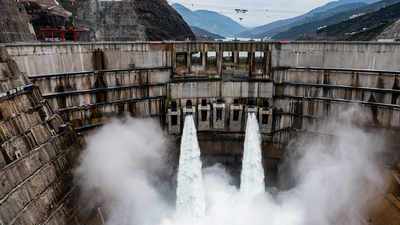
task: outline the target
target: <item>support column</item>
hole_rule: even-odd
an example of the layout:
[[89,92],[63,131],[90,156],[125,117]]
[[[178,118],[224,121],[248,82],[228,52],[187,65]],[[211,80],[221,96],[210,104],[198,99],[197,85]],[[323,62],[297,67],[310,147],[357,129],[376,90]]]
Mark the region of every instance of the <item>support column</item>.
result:
[[255,66],[255,53],[252,49],[252,51],[248,53],[248,57],[249,73],[249,77],[253,77],[252,76]]
[[237,65],[240,63],[239,55],[239,51],[233,51],[232,53],[234,64]]
[[180,111],[176,109],[170,109],[172,108],[168,109],[168,116],[167,114],[168,120],[167,118],[168,124],[168,133],[171,134],[180,134],[181,130],[180,129],[181,126],[180,125],[181,118]]
[[176,101],[172,101],[171,103],[170,101],[170,105],[167,112],[168,131],[169,134],[180,134],[181,130],[181,113],[177,105],[177,103]]
[[176,49],[175,44],[171,44],[170,55],[171,53],[171,62],[172,72],[171,76],[174,76],[176,73]]
[[213,104],[213,128],[217,130],[224,130],[225,128],[225,104],[222,102],[218,102]]
[[192,54],[190,51],[186,53],[187,65],[187,72],[190,74],[192,71],[192,67],[191,69],[192,64],[191,60],[192,56]]
[[201,131],[209,130],[211,126],[210,127],[210,122],[211,112],[210,114],[211,109],[210,105],[206,103],[207,104],[203,104],[203,103],[198,105],[198,130]]
[[272,131],[272,109],[265,108],[261,108],[259,111],[259,124],[261,133],[271,133]]
[[272,76],[272,68],[271,70],[272,66],[271,63],[272,53],[268,48],[264,53],[264,72],[265,70],[264,74],[265,76],[271,79],[273,79]]
[[207,68],[207,52],[201,52],[201,57],[203,70],[206,70]]
[[217,73],[221,78],[222,76],[222,72],[223,72],[222,68],[223,64],[223,54],[222,45],[220,42],[218,45],[218,49],[216,51],[217,57],[216,55],[217,61]]
[[229,130],[231,131],[238,132],[242,131],[242,122],[243,106],[239,104],[232,104],[230,107],[230,119]]

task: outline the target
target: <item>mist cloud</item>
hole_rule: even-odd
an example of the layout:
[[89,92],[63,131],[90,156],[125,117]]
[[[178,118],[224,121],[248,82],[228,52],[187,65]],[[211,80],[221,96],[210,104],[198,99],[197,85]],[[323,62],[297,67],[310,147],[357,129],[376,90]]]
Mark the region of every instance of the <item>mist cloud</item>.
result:
[[160,193],[161,190],[156,187],[158,175],[162,170],[166,168],[164,161],[168,143],[160,128],[156,122],[151,120],[138,120],[128,119],[124,121],[116,120],[100,129],[98,132],[88,138],[87,148],[83,154],[81,164],[76,173],[79,178],[79,185],[83,188],[85,192],[96,191],[101,194],[102,200],[106,202],[106,208],[109,209],[109,218],[107,224],[114,225],[128,225],[135,224],[150,225],[158,223],[161,217],[168,212],[169,207]]
[[267,192],[250,198],[243,195],[233,183],[232,179],[223,166],[219,165],[203,169],[205,194],[207,208],[205,217],[191,221],[181,215],[176,215],[174,197],[166,196],[163,185],[164,182],[170,182],[173,177],[168,177],[167,181],[159,180],[158,174],[170,166],[165,160],[168,147],[168,140],[155,122],[129,119],[125,122],[115,121],[99,130],[96,134],[90,137],[81,165],[77,170],[80,185],[87,191],[96,190],[100,192],[110,212],[106,224],[119,225],[186,225],[190,224],[207,225],[249,225],[334,225],[338,224],[361,225],[365,219],[366,202],[373,197],[378,191],[383,189],[383,180],[375,157],[382,145],[378,134],[366,132],[354,125],[354,118],[359,118],[359,110],[351,110],[347,112],[342,112],[340,117],[324,123],[319,127],[323,132],[332,134],[331,138],[299,137],[290,144],[290,152],[284,164],[290,171],[283,175],[292,178],[290,188],[273,194]]

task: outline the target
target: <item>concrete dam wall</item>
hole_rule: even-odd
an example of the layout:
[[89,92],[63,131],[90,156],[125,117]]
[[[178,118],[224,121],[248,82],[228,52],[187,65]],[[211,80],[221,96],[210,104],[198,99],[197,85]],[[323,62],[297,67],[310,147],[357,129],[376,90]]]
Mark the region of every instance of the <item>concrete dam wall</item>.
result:
[[[165,125],[169,124],[169,116],[176,112],[167,112],[172,107],[183,108],[188,102],[196,108],[199,115],[202,107],[209,112],[205,122],[209,123],[209,128],[226,131],[243,131],[243,123],[235,126],[230,112],[235,106],[240,111],[239,120],[248,105],[257,105],[266,114],[275,112],[271,119],[268,132],[264,129],[265,133],[272,133],[298,125],[299,116],[304,117],[329,115],[329,110],[339,110],[340,105],[349,105],[346,103],[360,103],[367,108],[373,106],[375,121],[386,127],[398,127],[398,78],[400,45],[392,43],[301,42],[297,43],[217,42],[178,42],[172,43],[154,42],[134,43],[105,43],[10,45],[6,48],[22,71],[39,87],[54,109],[59,111],[65,119],[72,122],[78,129],[101,125],[107,118],[127,112],[134,116],[158,116]],[[215,120],[218,107],[223,107],[224,124],[218,125]],[[180,129],[175,124],[169,128],[172,133],[179,133]],[[200,125],[200,129],[209,129],[206,125]],[[324,108],[323,104],[333,106]]]
[[290,140],[294,131],[316,132],[318,128],[315,124],[324,119],[355,105],[361,107],[371,118],[370,128],[389,129],[392,133],[399,125],[398,85],[399,57],[400,46],[395,43],[349,42],[301,42],[279,43],[255,42],[104,42],[106,43],[8,45],[7,49],[20,68],[42,92],[53,108],[78,131],[84,131],[100,126],[113,117],[128,114],[135,117],[157,117],[170,134],[181,134],[183,115],[187,107],[191,107],[196,113],[196,125],[206,141],[208,132],[217,135],[233,134],[243,138],[247,112],[249,108],[256,107],[264,140],[269,143],[284,144]]
[[20,71],[17,64],[9,56],[4,48],[0,48],[0,73],[1,81],[0,114],[1,118],[0,127],[0,224],[22,224],[26,225],[41,224],[51,225],[56,224],[68,224],[76,213],[74,207],[70,207],[76,199],[77,190],[73,184],[71,171],[80,152],[80,141],[72,127],[63,121],[62,117],[58,114],[42,96],[41,91],[28,80]]
[[387,137],[391,140],[389,149],[397,149],[400,143],[396,142],[400,125],[400,45],[393,43],[300,42],[288,43],[241,42],[111,42],[107,43],[18,44],[6,45],[0,57],[1,91],[0,107],[2,120],[0,127],[1,148],[0,161],[1,186],[0,197],[0,224],[78,224],[82,219],[77,214],[73,203],[77,192],[72,182],[71,170],[82,146],[75,132],[85,133],[108,122],[112,118],[127,115],[135,117],[157,117],[169,134],[179,137],[182,131],[183,121],[185,113],[193,113],[197,128],[201,149],[206,156],[213,156],[211,160],[221,160],[234,164],[240,161],[248,111],[256,112],[263,140],[264,166],[274,170],[282,155],[283,146],[297,134],[321,134],[318,125],[320,121],[331,118],[353,106],[359,107],[369,119],[363,126],[369,129],[377,129],[388,133]]

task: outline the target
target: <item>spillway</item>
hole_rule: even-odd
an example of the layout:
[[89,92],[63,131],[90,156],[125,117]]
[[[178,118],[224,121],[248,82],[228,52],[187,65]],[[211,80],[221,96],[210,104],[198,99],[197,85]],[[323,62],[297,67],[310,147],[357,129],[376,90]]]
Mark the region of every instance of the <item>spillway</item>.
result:
[[202,165],[200,155],[200,150],[198,142],[196,129],[192,115],[187,115],[185,118],[184,127],[181,142],[179,164],[177,180],[177,198],[176,202],[177,214],[180,215],[191,218],[198,218],[204,216],[205,212],[205,199],[202,175]]
[[241,182],[240,189],[242,193],[247,194],[257,194],[261,193],[265,191],[264,176],[264,172],[262,163],[261,140],[258,122],[255,113],[249,113],[248,116],[246,128],[246,133],[245,137],[243,157],[242,161]]

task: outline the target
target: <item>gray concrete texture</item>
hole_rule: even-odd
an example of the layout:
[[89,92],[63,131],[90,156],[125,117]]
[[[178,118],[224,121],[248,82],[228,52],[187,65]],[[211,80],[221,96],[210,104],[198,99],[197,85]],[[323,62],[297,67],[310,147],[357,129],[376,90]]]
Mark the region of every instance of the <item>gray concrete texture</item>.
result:
[[[7,45],[0,55],[0,69],[1,87],[0,110],[1,114],[0,131],[1,149],[0,162],[0,218],[4,224],[67,224],[74,216],[73,210],[67,205],[73,205],[74,188],[68,174],[81,148],[75,133],[66,121],[78,130],[100,126],[115,116],[126,114],[136,117],[157,117],[174,134],[179,135],[182,128],[182,118],[186,104],[190,99],[199,130],[204,134],[216,132],[231,137],[243,135],[246,122],[246,113],[249,105],[255,105],[265,143],[281,144],[290,141],[294,132],[320,132],[319,122],[333,117],[354,105],[358,105],[370,121],[364,126],[395,131],[400,127],[400,86],[399,82],[400,66],[400,44],[382,43],[309,42],[305,43],[217,42],[113,42],[105,43],[17,44]],[[184,52],[187,58],[182,73],[178,69],[177,56]],[[215,52],[215,65],[212,72],[206,54]],[[229,64],[223,61],[223,52],[231,52],[235,59]],[[191,56],[193,52],[201,52],[201,61],[194,65]],[[229,144],[225,143],[222,151],[226,154],[240,154],[237,149],[229,152]],[[247,52],[247,64],[240,60],[240,52]],[[204,121],[201,114],[202,109],[208,111]],[[171,125],[172,115],[177,116],[176,124]],[[178,108],[173,112],[170,107],[173,101]],[[200,106],[205,99],[207,106]],[[227,67],[234,69],[229,73]]]

